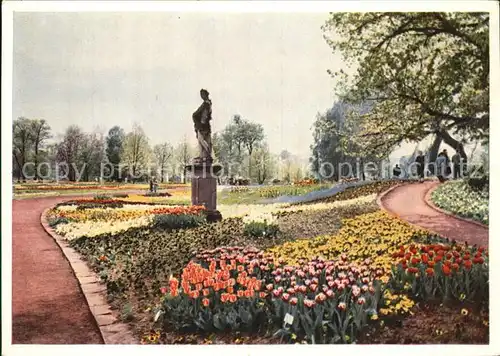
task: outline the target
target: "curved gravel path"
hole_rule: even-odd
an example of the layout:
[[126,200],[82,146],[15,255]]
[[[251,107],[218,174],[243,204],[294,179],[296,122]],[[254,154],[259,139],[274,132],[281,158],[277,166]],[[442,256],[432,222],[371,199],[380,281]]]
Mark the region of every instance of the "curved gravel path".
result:
[[391,190],[380,199],[382,207],[386,210],[413,224],[434,232],[448,238],[479,245],[487,247],[489,231],[487,227],[465,221],[443,213],[434,209],[426,203],[425,198],[427,192],[438,184],[438,182],[425,182],[420,184],[401,185]]
[[69,199],[69,197],[52,197],[22,200],[13,200],[12,257],[12,344],[102,344],[103,342],[99,329],[70,266],[53,238],[46,233],[40,222],[41,213],[46,209],[58,203]]

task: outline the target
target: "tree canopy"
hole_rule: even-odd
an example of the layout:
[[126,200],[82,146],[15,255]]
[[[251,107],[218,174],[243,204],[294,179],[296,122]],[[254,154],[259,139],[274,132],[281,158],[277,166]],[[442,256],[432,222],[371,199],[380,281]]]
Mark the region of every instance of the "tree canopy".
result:
[[350,74],[342,70],[329,72],[337,81],[337,92],[342,99],[350,103],[373,102],[372,110],[357,118],[360,128],[359,138],[366,149],[387,151],[404,141],[419,141],[431,134],[439,135],[446,143],[456,146],[460,143],[451,135],[472,139],[488,140],[489,129],[489,17],[487,13],[465,13],[461,12],[447,13],[332,13],[323,28],[326,41],[335,53],[339,53],[354,71]]

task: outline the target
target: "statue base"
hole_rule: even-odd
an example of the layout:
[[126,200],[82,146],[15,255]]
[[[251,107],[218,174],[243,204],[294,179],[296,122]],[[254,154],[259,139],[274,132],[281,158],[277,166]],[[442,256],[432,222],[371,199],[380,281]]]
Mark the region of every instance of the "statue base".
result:
[[208,222],[213,222],[222,220],[222,214],[216,209],[217,197],[217,177],[222,169],[222,166],[212,164],[213,160],[211,158],[202,160],[202,161],[198,158],[193,160],[193,164],[186,166],[186,170],[191,174],[191,199],[192,205],[203,205],[206,209],[206,217]]

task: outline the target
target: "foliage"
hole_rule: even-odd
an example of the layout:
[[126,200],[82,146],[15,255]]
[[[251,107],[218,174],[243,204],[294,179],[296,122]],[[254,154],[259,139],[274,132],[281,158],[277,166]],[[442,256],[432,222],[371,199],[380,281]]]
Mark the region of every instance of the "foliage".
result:
[[118,180],[120,175],[119,166],[122,161],[123,157],[124,144],[125,136],[125,131],[121,127],[117,126],[113,126],[108,132],[106,139],[106,148],[105,150],[108,161],[111,165],[113,170],[112,179]]
[[451,137],[450,132],[473,139],[477,138],[489,140],[489,17],[487,13],[462,13],[458,12],[438,13],[396,13],[386,12],[382,13],[332,13],[323,28],[328,45],[351,67],[356,69],[331,73],[338,83],[337,92],[344,100],[354,103],[370,101],[373,105],[372,110],[364,115],[353,115],[353,120],[360,125],[361,132],[354,138],[370,152],[388,152],[394,147],[405,140],[418,141],[430,134],[437,134],[453,147],[460,146],[459,142]]
[[126,135],[123,144],[123,160],[127,167],[129,176],[134,180],[142,174],[151,156],[151,149],[149,145],[149,140],[141,126],[134,124],[132,131]]
[[[13,122],[12,150],[14,166],[14,173],[17,173],[18,180],[26,180],[25,173],[23,170],[23,166],[28,172],[32,170],[34,179],[38,179],[38,173],[41,168],[39,165],[47,147],[46,142],[51,136],[51,129],[47,122],[43,119],[31,119],[23,117],[20,117]],[[33,167],[25,166],[29,159],[33,159]]]
[[[352,105],[341,101],[336,103],[324,114],[318,114],[314,126],[313,137],[314,141],[311,147],[312,151],[312,155],[310,159],[314,172],[323,178],[332,178],[336,180],[351,174],[363,176],[364,172],[356,170],[359,162],[361,169],[363,166],[363,162],[368,162],[379,163],[378,158],[363,151],[363,147],[356,143],[351,137],[357,135],[360,129],[352,121],[346,120],[349,113],[354,111],[362,115],[370,111],[370,105],[366,103],[359,105]],[[354,167],[354,171],[346,170],[349,167]],[[331,164],[334,167],[330,168],[327,164]]]
[[275,238],[279,231],[279,226],[276,221],[276,219],[270,214],[267,216],[251,217],[245,217],[243,220],[245,224],[244,230],[244,234],[256,238]]
[[170,193],[166,192],[148,192],[143,195],[146,197],[166,197],[173,196]]
[[171,230],[178,229],[185,229],[189,228],[196,227],[206,222],[204,215],[186,214],[179,215],[167,214],[156,214],[153,219],[153,226],[158,228]]
[[216,158],[224,167],[224,172],[228,172],[229,176],[243,174],[242,167],[244,161],[248,160],[247,171],[245,173],[249,178],[253,178],[251,160],[255,149],[259,150],[258,156],[261,166],[258,171],[261,176],[264,175],[263,169],[270,170],[268,152],[266,154],[266,147],[263,143],[264,137],[264,131],[262,125],[243,119],[238,115],[234,115],[232,121],[226,126],[222,132],[214,134],[214,153]]
[[169,161],[173,156],[173,147],[168,143],[161,143],[163,144],[158,144],[153,147],[153,152],[156,162],[157,168],[159,172],[160,178],[161,183],[163,183],[166,171],[167,165]]
[[431,199],[436,206],[462,217],[473,219],[485,224],[488,224],[489,220],[489,194],[488,190],[478,190],[474,189],[465,181],[450,181],[439,186],[431,195]]
[[328,184],[310,184],[308,185],[297,185],[275,186],[263,187],[258,190],[260,197],[265,198],[274,198],[282,196],[295,196],[304,195],[314,191],[324,190],[332,187]]
[[472,190],[480,192],[483,191],[487,191],[489,187],[489,178],[488,176],[484,176],[479,178],[473,177],[468,178],[466,181],[469,186]]

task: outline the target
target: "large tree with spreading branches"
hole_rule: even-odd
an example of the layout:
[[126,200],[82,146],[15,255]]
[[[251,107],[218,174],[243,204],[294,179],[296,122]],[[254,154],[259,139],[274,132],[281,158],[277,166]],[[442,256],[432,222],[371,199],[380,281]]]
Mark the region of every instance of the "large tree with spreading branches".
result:
[[339,53],[352,70],[328,71],[337,81],[337,92],[345,101],[356,103],[369,101],[373,103],[372,110],[362,115],[355,115],[352,119],[357,121],[361,129],[356,138],[369,151],[389,151],[404,141],[419,141],[430,135],[452,146],[464,156],[463,143],[473,139],[488,142],[489,132],[489,17],[487,13],[466,13],[462,12],[446,13],[333,13],[323,27],[326,40],[335,53]]

